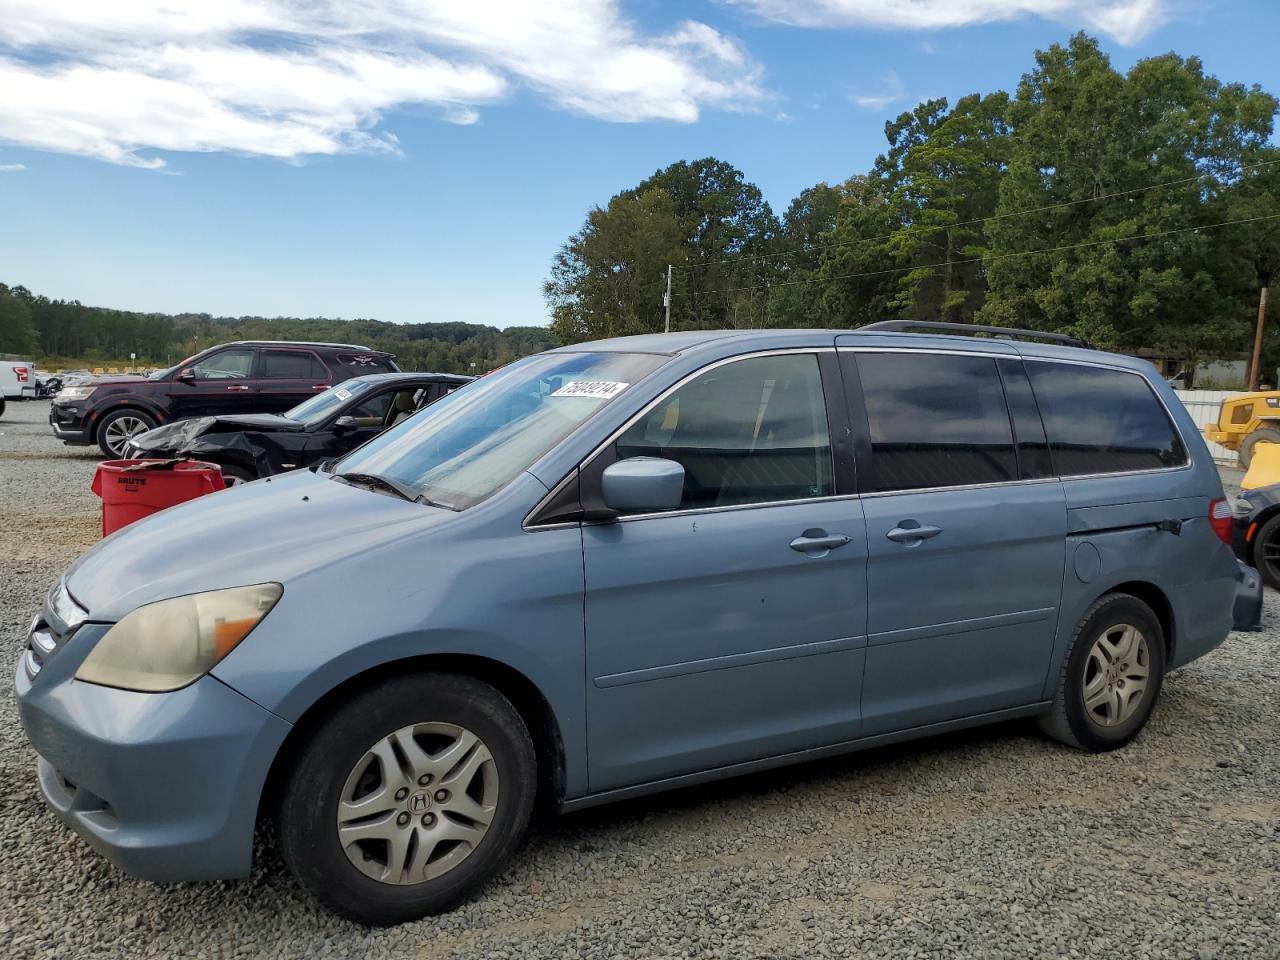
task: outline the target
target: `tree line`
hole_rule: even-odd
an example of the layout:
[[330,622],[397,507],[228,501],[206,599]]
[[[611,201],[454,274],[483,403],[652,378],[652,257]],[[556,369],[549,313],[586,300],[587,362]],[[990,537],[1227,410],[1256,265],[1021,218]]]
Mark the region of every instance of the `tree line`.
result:
[[366,319],[215,317],[208,314],[141,313],[91,306],[35,294],[24,287],[0,285],[0,352],[34,355],[70,365],[125,361],[135,353],[141,366],[169,366],[209,346],[233,340],[312,340],[356,343],[395,354],[401,369],[438,372],[481,373],[556,344],[548,330],[540,327],[511,327],[501,330],[491,326],[453,322],[402,324]]
[[[1014,91],[929,100],[885,124],[886,147],[871,170],[806,188],[779,218],[740,170],[717,158],[674,163],[594,209],[556,254],[543,290],[560,342],[663,330],[667,264],[673,265],[671,328],[848,327],[889,318],[984,323],[1072,333],[1107,348],[1140,351],[1188,362],[1244,356],[1249,349],[1260,294],[1280,267],[1280,150],[1270,143],[1278,100],[1257,86],[1223,82],[1205,72],[1199,59],[1169,54],[1144,60],[1124,74],[1115,69],[1094,38],[1081,34],[1041,52]],[[1267,347],[1280,355],[1280,330]]]

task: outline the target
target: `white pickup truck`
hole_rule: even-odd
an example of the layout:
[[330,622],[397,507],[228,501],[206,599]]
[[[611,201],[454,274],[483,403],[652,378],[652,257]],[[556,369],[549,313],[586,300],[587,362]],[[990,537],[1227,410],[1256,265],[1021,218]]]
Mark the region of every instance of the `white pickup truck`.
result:
[[34,361],[24,356],[15,354],[0,354],[0,414],[3,414],[5,400],[32,399],[37,396],[36,366]]

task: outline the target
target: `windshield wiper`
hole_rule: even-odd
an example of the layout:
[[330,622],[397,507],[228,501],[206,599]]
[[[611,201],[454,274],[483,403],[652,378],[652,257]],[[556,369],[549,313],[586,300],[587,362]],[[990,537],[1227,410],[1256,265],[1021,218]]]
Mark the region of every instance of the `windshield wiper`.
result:
[[359,472],[349,472],[332,475],[337,479],[353,484],[380,487],[394,493],[407,501],[452,510],[456,509],[449,505],[431,500],[411,486],[380,474]]
[[334,474],[335,478],[352,484],[379,487],[391,491],[405,500],[412,502],[417,502],[419,495],[417,491],[405,484],[379,474],[355,472]]

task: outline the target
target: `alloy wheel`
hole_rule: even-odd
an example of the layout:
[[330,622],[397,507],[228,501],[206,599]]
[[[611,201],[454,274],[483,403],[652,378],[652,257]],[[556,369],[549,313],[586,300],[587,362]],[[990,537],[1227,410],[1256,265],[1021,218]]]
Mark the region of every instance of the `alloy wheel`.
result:
[[1083,692],[1084,707],[1089,718],[1099,726],[1112,727],[1123,723],[1133,716],[1145,699],[1150,673],[1150,653],[1146,636],[1135,625],[1120,623],[1103,630],[1093,645],[1086,659]]
[[1280,528],[1276,528],[1269,537],[1258,545],[1257,552],[1258,564],[1265,576],[1265,582],[1272,585],[1280,583]]
[[138,417],[125,415],[116,418],[106,426],[104,435],[106,444],[117,457],[122,455],[125,447],[134,437],[148,430],[150,425]]
[[340,794],[336,819],[337,837],[350,863],[371,879],[390,884],[415,884],[441,877],[471,855],[482,842],[495,815],[499,790],[498,770],[489,749],[474,733],[453,724],[432,722],[403,727],[370,746],[347,777]]

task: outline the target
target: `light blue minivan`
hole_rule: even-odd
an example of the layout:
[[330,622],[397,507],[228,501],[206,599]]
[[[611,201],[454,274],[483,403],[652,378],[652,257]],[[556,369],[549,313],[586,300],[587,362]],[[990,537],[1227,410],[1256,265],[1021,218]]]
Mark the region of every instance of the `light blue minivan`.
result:
[[22,722],[37,753],[40,787],[58,815],[121,868],[144,879],[179,881],[246,876],[258,818],[274,818],[284,857],[303,887],[335,912],[366,923],[392,923],[448,908],[500,868],[519,842],[540,796],[562,811],[982,723],[1033,716],[1050,736],[1089,751],[1112,750],[1136,736],[1155,706],[1164,674],[1216,648],[1231,630],[1241,573],[1228,545],[1231,517],[1213,461],[1187,413],[1149,363],[1067,344],[1065,338],[985,327],[910,333],[882,323],[859,331],[705,331],[601,341],[540,353],[474,382],[327,467],[270,478],[181,505],[123,530],[85,554],[54,588],[36,619],[16,677]]

